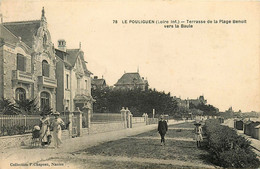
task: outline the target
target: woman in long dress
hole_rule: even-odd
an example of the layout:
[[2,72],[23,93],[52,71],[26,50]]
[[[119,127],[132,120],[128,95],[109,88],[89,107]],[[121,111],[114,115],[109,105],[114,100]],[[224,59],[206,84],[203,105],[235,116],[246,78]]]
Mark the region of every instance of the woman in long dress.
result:
[[59,148],[62,142],[61,139],[62,130],[61,129],[61,125],[65,125],[64,124],[63,120],[59,117],[60,113],[59,112],[55,112],[53,115],[55,116],[55,118],[53,122],[53,136],[54,146],[58,148]]
[[48,135],[50,135],[50,130],[49,128],[50,124],[50,120],[48,115],[44,114],[42,114],[42,118],[40,118],[40,124],[41,122],[40,126],[41,124],[40,135],[41,145],[44,146],[48,144]]

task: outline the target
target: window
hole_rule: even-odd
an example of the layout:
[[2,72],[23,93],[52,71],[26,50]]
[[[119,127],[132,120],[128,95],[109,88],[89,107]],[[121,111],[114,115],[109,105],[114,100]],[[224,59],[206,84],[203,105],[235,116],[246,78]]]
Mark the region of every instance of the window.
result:
[[26,71],[26,59],[23,55],[18,53],[17,56],[17,70],[24,71]]
[[40,96],[41,105],[41,109],[43,109],[43,107],[50,107],[50,94],[46,92],[42,92]]
[[21,88],[17,88],[15,92],[15,96],[16,100],[20,100],[19,101],[27,99],[26,98],[26,93],[25,89]]
[[47,61],[45,60],[43,60],[42,63],[42,76],[50,77],[49,76],[49,65]]
[[69,76],[70,75],[66,74],[66,89],[69,89]]

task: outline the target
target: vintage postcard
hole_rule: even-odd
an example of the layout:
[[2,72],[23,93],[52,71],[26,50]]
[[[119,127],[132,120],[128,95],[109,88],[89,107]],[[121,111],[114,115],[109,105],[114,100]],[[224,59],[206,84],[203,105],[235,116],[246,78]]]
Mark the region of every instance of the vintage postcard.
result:
[[194,0],[157,0],[110,0],[106,1],[90,0],[0,0],[0,146],[0,169],[37,168],[183,168],[214,168],[218,167],[231,168],[258,168],[260,153],[260,43],[260,5],[258,1]]

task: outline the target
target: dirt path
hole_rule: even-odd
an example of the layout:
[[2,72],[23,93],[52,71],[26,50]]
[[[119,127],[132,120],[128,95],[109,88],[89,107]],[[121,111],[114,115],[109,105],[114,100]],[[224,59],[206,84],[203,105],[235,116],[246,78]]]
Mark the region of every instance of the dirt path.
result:
[[[187,141],[196,142],[191,138],[179,137],[175,137],[173,138],[165,138],[166,142],[169,140],[172,141]],[[134,137],[128,137],[128,138],[143,139],[150,139],[155,140],[159,140],[162,138],[156,137],[138,137],[132,136]]]

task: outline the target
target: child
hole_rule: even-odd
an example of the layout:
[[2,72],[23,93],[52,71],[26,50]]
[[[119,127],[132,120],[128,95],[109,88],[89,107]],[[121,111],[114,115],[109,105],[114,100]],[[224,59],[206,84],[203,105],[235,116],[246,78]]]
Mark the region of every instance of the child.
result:
[[201,141],[203,140],[202,133],[201,123],[197,123],[197,122],[193,125],[195,125],[195,130],[194,128],[195,132],[195,139],[197,143],[197,147],[201,147]]

